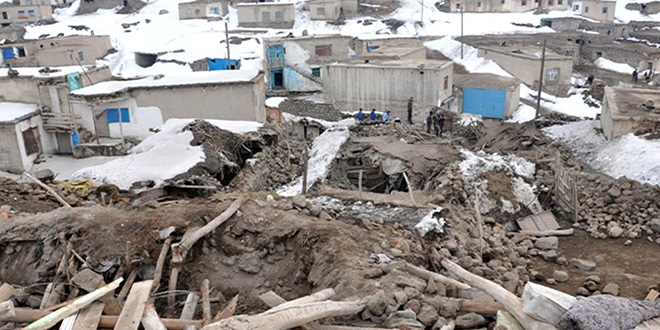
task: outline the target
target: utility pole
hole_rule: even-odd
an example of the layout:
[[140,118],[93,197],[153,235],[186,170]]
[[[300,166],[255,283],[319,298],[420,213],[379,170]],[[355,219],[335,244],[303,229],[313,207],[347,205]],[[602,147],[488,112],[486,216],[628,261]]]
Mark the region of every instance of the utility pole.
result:
[[424,0],[421,0],[421,17],[420,26],[423,26],[424,14]]
[[225,35],[226,39],[227,55],[227,70],[231,70],[231,69],[230,48],[228,30],[228,23],[229,22],[225,21]]
[[460,8],[461,20],[461,59],[463,59],[464,55],[463,38],[463,13],[464,9],[462,8]]
[[537,101],[537,105],[535,113],[535,118],[537,118],[539,114],[540,109],[541,97],[543,83],[544,71],[545,56],[546,46],[546,39],[544,39],[542,52],[541,65],[539,81],[539,85]]

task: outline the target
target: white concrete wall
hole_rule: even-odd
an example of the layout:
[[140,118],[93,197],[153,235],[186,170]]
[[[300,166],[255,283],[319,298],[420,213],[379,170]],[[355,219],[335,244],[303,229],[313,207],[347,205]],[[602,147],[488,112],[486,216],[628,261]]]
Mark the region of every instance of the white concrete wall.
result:
[[[579,5],[579,9],[577,10],[582,16],[603,22],[613,22],[615,17],[616,1],[600,1],[585,0],[573,3],[573,8],[575,8],[575,5]],[[603,8],[607,8],[607,12],[603,14]]]
[[121,137],[121,129],[124,136],[134,136],[144,138],[154,134],[148,130],[151,128],[157,128],[163,125],[163,120],[160,108],[155,107],[137,107],[133,108],[129,107],[130,119],[130,123],[123,123],[120,131],[120,123],[113,123],[109,124],[110,134],[112,138],[117,138]]
[[17,139],[16,130],[15,125],[6,125],[0,124],[0,170],[16,173],[22,172],[22,161]]

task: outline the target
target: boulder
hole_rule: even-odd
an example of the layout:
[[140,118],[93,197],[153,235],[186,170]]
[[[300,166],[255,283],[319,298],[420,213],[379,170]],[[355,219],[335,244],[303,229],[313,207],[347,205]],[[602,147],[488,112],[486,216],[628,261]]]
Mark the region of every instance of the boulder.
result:
[[569,274],[567,272],[558,270],[554,270],[553,274],[553,278],[559,283],[562,283],[567,282],[569,278]]
[[461,329],[469,329],[476,328],[482,326],[486,324],[486,319],[482,316],[478,314],[472,312],[456,317],[456,328]]
[[608,294],[616,296],[620,295],[619,294],[619,287],[617,284],[613,283],[608,283],[603,287],[602,292],[604,294]]
[[294,206],[295,206],[302,209],[306,207],[307,205],[307,201],[304,195],[298,195],[294,197],[293,197],[292,201]]
[[612,238],[616,238],[620,237],[623,233],[624,230],[621,227],[617,226],[612,226],[608,231],[608,236]]
[[378,292],[367,299],[366,307],[373,315],[378,316],[382,315],[384,313],[387,306],[387,298],[383,290],[379,290]]
[[551,236],[547,237],[541,237],[537,239],[534,245],[537,249],[544,250],[556,250],[558,247],[558,238],[555,236]]
[[570,260],[571,267],[572,266],[579,269],[583,271],[594,271],[596,268],[596,263],[592,261],[576,258],[574,258]]
[[417,320],[418,320],[422,323],[427,326],[431,326],[435,323],[439,316],[436,309],[432,306],[427,304],[424,304],[421,309],[419,313],[417,315]]

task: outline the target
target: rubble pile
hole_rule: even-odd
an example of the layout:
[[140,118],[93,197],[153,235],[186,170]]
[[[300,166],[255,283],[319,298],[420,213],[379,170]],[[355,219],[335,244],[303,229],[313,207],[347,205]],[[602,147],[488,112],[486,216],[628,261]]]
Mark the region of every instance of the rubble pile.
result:
[[308,100],[286,99],[280,103],[279,107],[282,112],[286,112],[297,116],[308,117],[329,121],[339,121],[345,117],[342,113],[331,104],[325,103],[318,103]]
[[22,183],[10,178],[0,177],[0,206],[4,206],[12,211],[5,211],[11,214],[25,212],[33,213],[40,212],[45,212],[53,210],[60,206],[56,199],[45,191],[39,188],[36,184],[30,183]]

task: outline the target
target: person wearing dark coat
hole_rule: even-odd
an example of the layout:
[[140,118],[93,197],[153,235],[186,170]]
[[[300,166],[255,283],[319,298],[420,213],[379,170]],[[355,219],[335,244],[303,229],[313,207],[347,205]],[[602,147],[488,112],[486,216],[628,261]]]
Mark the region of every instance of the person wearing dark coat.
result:
[[377,118],[377,116],[375,112],[375,109],[371,109],[373,110],[370,113],[370,119],[371,121],[375,121]]
[[433,123],[433,116],[434,116],[432,111],[430,111],[429,114],[426,119],[427,133],[431,134],[431,130]]
[[407,108],[408,122],[409,124],[413,124],[412,120],[413,104],[413,97],[410,97],[407,104]]

